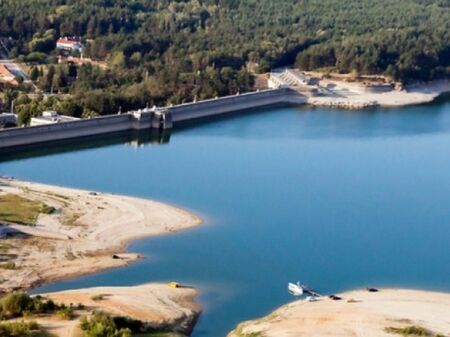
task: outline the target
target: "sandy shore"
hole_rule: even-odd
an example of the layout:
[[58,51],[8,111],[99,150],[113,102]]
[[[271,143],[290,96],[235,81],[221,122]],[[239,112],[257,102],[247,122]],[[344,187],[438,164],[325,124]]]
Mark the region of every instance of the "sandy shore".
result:
[[265,317],[261,319],[240,324],[228,337],[252,336],[265,337],[323,337],[327,336],[340,337],[356,336],[367,337],[402,336],[385,330],[388,328],[403,328],[413,326],[418,326],[426,329],[433,334],[440,334],[444,336],[450,336],[450,294],[415,290],[383,289],[379,292],[372,293],[365,290],[353,291],[342,294],[343,300],[336,301],[326,298],[321,298],[316,302],[297,301],[284,306]]
[[390,107],[394,107],[421,104],[429,103],[433,101],[441,95],[450,92],[450,81],[443,80],[409,86],[402,90],[393,90],[386,92],[365,92],[364,87],[361,83],[335,80],[321,80],[320,85],[325,88],[329,88],[329,93],[322,96],[317,96],[309,97],[307,103],[316,106],[331,106],[349,108],[358,108],[374,106]]
[[103,193],[99,193],[0,178],[0,194],[15,194],[31,200],[37,200],[57,209],[51,215],[40,214],[34,227],[8,224],[12,228],[27,235],[0,240],[7,245],[6,254],[13,257],[16,268],[12,270],[0,269],[0,291],[9,291],[13,289],[27,289],[48,282],[70,278],[110,268],[124,266],[139,258],[138,254],[125,253],[126,245],[130,240],[141,237],[171,233],[196,226],[202,223],[200,218],[184,210],[154,201]]
[[38,322],[47,331],[61,337],[71,337],[80,335],[80,317],[88,315],[94,311],[106,312],[112,316],[129,317],[144,323],[146,328],[159,329],[168,329],[174,332],[189,335],[201,311],[200,307],[194,302],[197,292],[190,288],[172,288],[163,284],[146,284],[132,287],[99,287],[42,294],[45,297],[53,299],[56,303],[68,305],[82,303],[86,309],[76,311],[76,318],[72,320],[62,320],[55,317],[35,317],[29,318]]

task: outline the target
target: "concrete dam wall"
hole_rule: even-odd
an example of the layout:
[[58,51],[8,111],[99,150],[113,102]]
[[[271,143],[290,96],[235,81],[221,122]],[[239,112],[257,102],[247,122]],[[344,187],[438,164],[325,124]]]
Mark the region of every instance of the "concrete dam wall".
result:
[[274,89],[228,96],[222,98],[212,99],[196,102],[182,104],[168,108],[173,122],[175,123],[200,118],[249,109],[276,104],[301,104],[306,103],[306,99],[296,92],[288,88],[282,88],[278,89]]
[[180,122],[248,109],[277,104],[301,104],[307,102],[305,97],[288,88],[280,88],[249,93],[172,106],[164,109],[147,109],[130,112],[118,115],[112,115],[52,124],[27,127],[22,127],[0,130],[0,149],[17,146],[23,146],[33,144],[85,137],[130,130],[159,129],[171,128],[173,124]]
[[32,144],[88,136],[99,134],[109,133],[129,130],[132,123],[129,115],[116,115],[112,116],[101,117],[90,119],[86,119],[68,122],[28,127],[6,129],[0,131],[0,148]]

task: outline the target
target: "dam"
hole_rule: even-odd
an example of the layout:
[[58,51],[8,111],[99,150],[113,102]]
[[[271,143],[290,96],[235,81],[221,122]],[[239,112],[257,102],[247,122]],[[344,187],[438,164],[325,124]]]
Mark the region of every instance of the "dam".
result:
[[161,108],[144,109],[120,114],[110,115],[51,124],[5,129],[0,131],[0,149],[42,143],[59,141],[125,131],[158,129],[160,130],[169,129],[181,122],[245,110],[273,105],[302,104],[306,103],[306,97],[298,92],[287,87],[281,87],[273,89],[264,90],[187,103]]

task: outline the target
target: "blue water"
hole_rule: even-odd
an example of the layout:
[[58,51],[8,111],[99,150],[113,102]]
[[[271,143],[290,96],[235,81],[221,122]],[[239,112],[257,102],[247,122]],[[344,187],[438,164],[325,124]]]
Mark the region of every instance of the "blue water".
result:
[[174,280],[200,287],[200,300],[205,310],[194,333],[195,337],[222,337],[240,321],[264,315],[292,299],[286,292],[286,282],[300,280],[325,293],[365,286],[392,286],[450,290],[450,100],[432,105],[383,110],[347,111],[303,107],[276,108],[190,126],[172,133],[169,142],[163,145],[145,144],[139,148],[124,144],[122,139],[89,144],[45,154],[48,150],[33,152],[20,159],[12,159],[0,163],[0,173],[34,181],[118,193],[167,201],[194,211],[205,219],[205,225],[189,231],[168,236],[135,241],[128,249],[147,255],[147,259],[128,267],[46,286],[43,291],[101,285],[130,285],[153,281]]

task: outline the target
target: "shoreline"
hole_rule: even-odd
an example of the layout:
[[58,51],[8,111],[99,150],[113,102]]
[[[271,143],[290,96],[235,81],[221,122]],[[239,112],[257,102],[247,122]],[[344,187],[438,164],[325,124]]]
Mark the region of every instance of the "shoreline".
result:
[[172,288],[165,284],[155,283],[147,283],[134,286],[102,286],[46,293],[39,295],[52,300],[56,303],[68,306],[78,303],[83,304],[83,308],[77,312],[74,319],[67,321],[62,321],[56,317],[47,317],[35,319],[47,330],[63,337],[74,337],[80,335],[80,320],[82,316],[90,315],[97,310],[115,317],[128,317],[141,323],[144,330],[166,330],[186,336],[190,335],[202,311],[200,305],[196,303],[195,299],[198,295],[198,291],[189,287]]
[[323,337],[332,335],[336,337],[346,337],[351,335],[373,337],[385,337],[409,334],[402,332],[412,328],[420,330],[430,337],[446,336],[450,331],[450,322],[447,315],[450,311],[450,293],[424,290],[400,289],[380,289],[376,292],[370,292],[366,290],[353,290],[338,294],[341,300],[333,300],[327,297],[318,297],[316,301],[310,302],[303,300],[297,300],[284,305],[261,318],[240,323],[227,337],[251,336],[272,337],[282,336],[289,337],[299,337],[308,336]]
[[406,86],[403,90],[393,89],[388,91],[372,92],[367,90],[371,87],[359,82],[348,82],[341,80],[329,80],[325,79],[320,81],[320,85],[330,91],[328,95],[308,97],[306,104],[313,106],[318,106],[334,108],[361,109],[375,107],[389,108],[404,107],[415,105],[429,104],[434,102],[440,98],[450,94],[450,80],[437,80],[426,83],[418,83]]
[[0,291],[5,292],[13,290],[28,290],[58,281],[66,280],[115,268],[124,267],[143,258],[139,253],[128,252],[128,247],[131,242],[137,239],[174,233],[201,225],[203,220],[192,213],[177,207],[151,200],[106,193],[95,192],[10,179],[0,178],[0,195],[13,194],[44,203],[56,210],[51,214],[39,214],[35,226],[31,226],[9,223],[5,226],[19,234],[6,239],[9,247],[6,251],[8,256],[16,256],[10,262],[15,264],[14,270],[0,269]]

